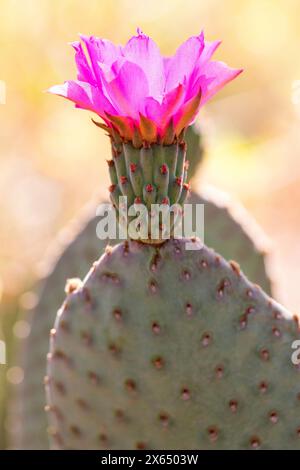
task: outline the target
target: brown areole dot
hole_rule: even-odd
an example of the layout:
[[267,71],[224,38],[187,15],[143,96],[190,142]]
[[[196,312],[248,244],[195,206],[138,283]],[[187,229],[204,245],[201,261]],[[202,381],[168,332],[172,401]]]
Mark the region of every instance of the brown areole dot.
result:
[[98,436],[98,440],[104,445],[106,445],[108,441],[108,436],[104,433],[100,433]]
[[215,370],[215,374],[218,379],[219,379],[223,378],[224,374],[224,367],[223,365],[220,365],[216,366]]
[[121,348],[117,345],[115,343],[111,343],[108,345],[108,349],[112,355],[113,354],[115,356],[120,355],[121,351]]
[[217,288],[217,296],[218,298],[222,298],[224,296],[226,288],[230,286],[231,283],[230,282],[228,279],[225,279],[221,281]]
[[160,370],[161,369],[164,367],[164,361],[162,357],[157,357],[152,360],[152,363],[156,369]]
[[185,387],[181,391],[181,398],[185,401],[189,400],[191,396],[190,391],[189,389]]
[[170,419],[167,413],[160,413],[159,416],[159,420],[163,427],[168,427],[170,423]]
[[80,408],[85,411],[89,410],[90,407],[89,407],[88,403],[84,400],[80,398],[76,400],[76,402],[79,407]]
[[149,283],[149,289],[152,293],[156,293],[158,289],[157,284],[155,280],[150,280]]
[[186,303],[186,305],[185,310],[188,317],[191,317],[193,313],[193,308],[191,303],[190,302]]
[[209,333],[205,333],[202,335],[201,342],[203,347],[205,347],[209,346],[212,342],[212,335]]
[[276,310],[274,310],[273,313],[273,318],[276,320],[281,320],[283,318],[281,313]]
[[274,327],[273,326],[272,331],[273,336],[277,337],[277,338],[281,337],[281,332],[278,328]]
[[159,334],[161,332],[161,328],[158,322],[153,322],[152,325],[152,332],[155,334]]
[[137,450],[142,450],[146,449],[146,445],[145,442],[139,441],[135,444],[137,445],[135,446]]
[[255,308],[254,306],[249,306],[248,308],[247,306],[245,313],[246,315],[250,315],[254,313],[256,309]]
[[122,313],[121,309],[117,308],[115,308],[112,313],[113,313],[114,318],[118,321],[121,321],[122,319]]
[[248,321],[247,320],[247,316],[245,315],[241,315],[241,316],[239,320],[239,326],[241,330],[245,329],[247,326]]
[[219,431],[217,427],[216,426],[212,426],[208,428],[207,433],[208,431],[209,440],[212,442],[216,442],[218,438],[219,434]]
[[67,355],[62,351],[60,350],[55,350],[52,354],[53,359],[61,360],[63,361],[67,361],[68,359]]
[[94,385],[99,385],[100,381],[100,378],[98,374],[94,372],[90,371],[89,371],[87,375],[88,375],[88,378],[90,382]]
[[229,401],[229,407],[232,413],[236,413],[238,408],[238,401],[234,399]]
[[274,424],[276,424],[277,423],[279,418],[278,417],[278,413],[275,411],[271,411],[268,416],[269,416],[269,420]]
[[258,449],[260,447],[261,443],[260,438],[256,436],[252,436],[250,439],[250,446],[254,449]]
[[266,393],[268,389],[268,383],[265,381],[261,381],[258,386],[259,389],[262,394]]
[[265,349],[261,349],[260,354],[260,356],[263,361],[268,361],[270,359],[270,355],[269,350],[264,348]]
[[182,272],[182,277],[186,280],[190,280],[191,278],[191,274],[189,270],[185,269]]
[[116,409],[114,413],[115,417],[118,421],[124,421],[125,417],[124,411],[121,409]]
[[135,381],[131,379],[127,379],[124,384],[126,389],[128,392],[132,392],[136,391],[136,385]]
[[207,268],[208,266],[208,262],[206,260],[202,259],[200,262],[200,267],[203,268]]
[[75,437],[79,438],[81,436],[81,432],[78,426],[74,425],[71,425],[69,428],[71,434]]

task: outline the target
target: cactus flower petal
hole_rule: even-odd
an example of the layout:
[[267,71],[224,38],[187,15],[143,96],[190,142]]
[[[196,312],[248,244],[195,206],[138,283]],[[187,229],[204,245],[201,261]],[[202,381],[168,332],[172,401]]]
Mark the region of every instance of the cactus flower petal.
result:
[[71,43],[75,51],[75,60],[77,68],[77,80],[52,87],[49,92],[62,96],[74,102],[76,107],[95,112],[104,120],[109,129],[117,131],[123,139],[133,141],[136,130],[140,131],[140,139],[147,141],[163,140],[170,129],[170,122],[174,127],[174,138],[178,137],[181,132],[194,121],[201,107],[218,91],[227,83],[236,77],[242,70],[229,68],[225,63],[210,60],[221,41],[205,42],[203,31],[199,36],[192,36],[180,46],[172,57],[163,57],[154,41],[139,30],[137,35],[131,38],[124,47],[112,43],[108,40],[80,35],[82,42]]
[[115,78],[110,81],[108,80],[102,74],[102,80],[111,102],[114,104],[115,108],[119,110],[120,115],[131,117],[138,120],[139,112],[144,112],[144,105],[146,97],[148,96],[149,90],[147,78],[141,67],[129,61],[125,61],[118,71]]
[[164,77],[164,71],[163,58],[157,45],[153,40],[138,30],[138,35],[131,38],[127,43],[124,49],[124,55],[126,59],[133,62],[142,68],[147,78],[149,86],[149,93],[151,97],[160,100],[163,98],[165,82]]
[[232,69],[222,62],[213,61],[206,64],[202,73],[203,74],[200,80],[203,91],[203,97],[201,105],[203,105],[213,96],[229,82],[238,76],[242,71],[241,69]]

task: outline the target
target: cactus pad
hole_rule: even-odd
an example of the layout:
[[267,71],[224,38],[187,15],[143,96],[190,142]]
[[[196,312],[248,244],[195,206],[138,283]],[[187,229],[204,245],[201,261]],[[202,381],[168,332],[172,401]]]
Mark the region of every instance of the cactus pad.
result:
[[[48,350],[48,340],[49,332],[53,325],[56,311],[64,300],[64,287],[67,279],[75,277],[82,278],[87,272],[91,264],[100,256],[105,244],[95,236],[96,232],[97,219],[92,215],[96,212],[93,207],[85,216],[80,230],[76,227],[71,228],[72,240],[64,250],[61,246],[58,251],[62,252],[43,286],[39,303],[32,315],[31,320],[32,329],[30,335],[21,349],[21,360],[24,371],[24,381],[19,387],[16,398],[18,406],[14,400],[11,408],[18,410],[18,419],[21,423],[17,433],[11,435],[11,445],[16,448],[32,449],[47,449],[48,445],[46,416],[44,412],[45,400],[44,391],[41,385],[45,376],[46,364],[45,358]],[[254,241],[247,233],[249,225],[248,217],[243,216],[239,221],[231,215],[230,207],[215,202],[218,198],[214,196],[199,196],[192,193],[190,202],[205,203],[205,241],[207,245],[212,247],[228,260],[233,259],[239,262],[243,270],[251,280],[259,284],[266,292],[271,293],[270,281],[265,269],[265,256],[256,246]]]
[[185,240],[171,240],[159,247],[146,246],[136,242],[126,242],[108,250],[93,267],[84,281],[68,295],[58,314],[55,327],[51,332],[51,343],[46,381],[51,441],[55,447],[70,449],[255,449],[300,448],[300,370],[291,362],[292,342],[299,337],[299,323],[280,306],[244,277],[236,263],[229,263],[207,247],[194,251],[185,251]]

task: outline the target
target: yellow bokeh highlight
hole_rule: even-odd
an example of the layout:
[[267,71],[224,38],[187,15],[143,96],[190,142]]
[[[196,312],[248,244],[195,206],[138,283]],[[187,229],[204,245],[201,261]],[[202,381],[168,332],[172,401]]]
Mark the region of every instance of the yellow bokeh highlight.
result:
[[1,17],[0,40],[0,102],[3,102],[3,88],[5,83],[6,103],[0,106],[0,184],[1,190],[0,257],[1,277],[5,291],[18,292],[28,278],[34,278],[34,264],[43,257],[46,248],[60,230],[96,192],[105,192],[108,181],[105,159],[109,156],[109,142],[100,130],[91,124],[89,113],[74,109],[71,103],[44,93],[49,86],[75,77],[73,52],[68,43],[77,39],[78,33],[93,34],[124,43],[140,27],[157,41],[165,54],[173,53],[177,46],[190,35],[198,34],[203,28],[208,39],[222,39],[223,43],[215,57],[235,67],[244,67],[245,71],[237,80],[229,85],[200,113],[199,122],[204,132],[207,148],[207,159],[197,181],[200,186],[203,181],[216,185],[241,200],[257,218],[275,243],[277,264],[285,276],[282,280],[283,290],[288,290],[287,302],[292,309],[300,307],[300,297],[292,276],[300,259],[297,233],[300,228],[300,221],[295,208],[300,206],[300,116],[297,83],[300,79],[299,29],[300,5],[299,0],[163,0],[88,0],[1,0],[0,5]]

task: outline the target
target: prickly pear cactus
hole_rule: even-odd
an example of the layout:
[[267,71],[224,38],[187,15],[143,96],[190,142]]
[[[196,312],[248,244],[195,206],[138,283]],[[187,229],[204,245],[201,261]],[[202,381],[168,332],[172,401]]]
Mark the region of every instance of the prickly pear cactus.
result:
[[[44,411],[45,401],[44,390],[40,387],[45,375],[46,363],[45,359],[48,349],[48,340],[49,332],[53,325],[56,311],[64,300],[64,287],[68,278],[81,278],[85,275],[93,261],[97,259],[101,254],[105,244],[95,236],[97,220],[94,216],[95,210],[90,207],[82,222],[83,227],[79,231],[77,226],[72,229],[74,233],[70,238],[74,240],[69,243],[53,268],[42,289],[39,303],[31,317],[31,332],[21,349],[22,363],[24,370],[24,380],[17,391],[17,396],[13,403],[11,412],[18,410],[18,420],[22,426],[17,428],[17,432],[11,432],[11,443],[13,447],[27,449],[46,449],[48,444],[46,416]],[[203,203],[205,207],[205,242],[229,260],[237,260],[248,277],[270,294],[272,285],[266,272],[264,252],[256,246],[256,240],[252,239],[248,233],[253,225],[251,218],[245,214],[236,218],[231,215],[231,207],[220,203],[221,198],[217,191],[200,196],[192,193],[189,202],[196,203]]]
[[[178,216],[190,213],[183,206],[190,192],[186,154],[185,130],[194,120],[201,106],[226,84],[243,72],[216,61],[209,62],[220,41],[205,43],[204,34],[190,38],[168,59],[162,57],[153,41],[138,28],[137,36],[132,37],[123,48],[94,37],[81,36],[86,52],[78,41],[74,45],[78,80],[51,87],[50,92],[73,101],[77,106],[95,112],[105,123],[97,123],[110,137],[113,158],[108,162],[111,182],[110,195],[119,219],[129,230],[129,237],[140,241],[128,241],[106,250],[84,280],[68,283],[68,297],[58,313],[51,337],[47,376],[45,380],[50,420],[49,436],[54,446],[64,449],[132,449],[209,449],[299,447],[300,430],[295,405],[299,400],[298,373],[290,358],[292,342],[299,334],[298,322],[242,275],[236,262],[229,263],[202,245],[198,237],[176,241]],[[158,217],[154,204],[162,204],[160,211],[171,217],[171,224]],[[145,217],[132,220],[140,210],[140,203],[146,211]],[[120,60],[121,67],[112,66],[111,56]],[[137,64],[143,73],[139,75]]]
[[[96,203],[87,209],[81,221],[69,230],[70,234],[62,246],[61,240],[57,244],[55,258],[58,262],[51,261],[52,271],[46,280],[41,291],[39,304],[27,320],[31,322],[31,333],[20,348],[20,359],[24,372],[24,381],[19,387],[10,409],[11,418],[9,423],[15,423],[14,414],[19,424],[14,430],[11,425],[10,436],[11,447],[27,449],[47,449],[48,443],[46,417],[44,412],[45,396],[41,386],[45,373],[45,359],[48,349],[48,334],[54,322],[55,313],[64,299],[64,286],[68,278],[80,278],[85,275],[93,261],[99,257],[106,243],[96,238],[96,230],[97,220],[94,216]],[[266,271],[264,253],[256,245],[256,241],[248,235],[249,227],[253,225],[252,221],[246,216],[236,218],[231,215],[229,206],[222,206],[219,201],[220,197],[213,195],[211,191],[208,196],[198,196],[192,192],[189,203],[203,203],[205,207],[205,240],[206,244],[213,247],[226,258],[240,261],[243,269],[252,280],[259,284],[270,294],[271,288],[270,281]],[[191,126],[186,130],[187,152],[187,159],[190,163],[188,170],[188,179],[194,176],[198,166],[203,158],[203,151],[202,138],[196,126]]]
[[[54,447],[66,449],[275,449],[279,448],[300,449],[299,370],[291,361],[292,342],[300,336],[298,322],[259,288],[248,281],[235,263],[229,263],[207,247],[194,251],[185,251],[185,240],[169,240],[160,247],[146,246],[138,242],[126,242],[108,250],[93,267],[83,283],[78,284],[75,291],[70,292],[58,314],[51,337],[46,384],[50,422],[49,434]],[[195,239],[195,247],[202,245]]]

